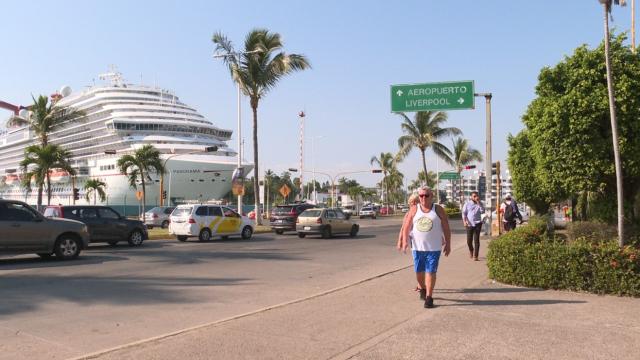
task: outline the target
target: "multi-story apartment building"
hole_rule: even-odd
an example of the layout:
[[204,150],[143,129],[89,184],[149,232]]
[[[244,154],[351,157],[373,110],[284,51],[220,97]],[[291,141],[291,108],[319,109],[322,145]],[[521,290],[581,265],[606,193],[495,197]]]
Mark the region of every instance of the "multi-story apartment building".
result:
[[[487,189],[486,182],[486,177],[484,171],[475,171],[472,173],[467,175],[463,174],[462,180],[456,180],[446,181],[445,189],[447,200],[462,204],[469,200],[471,192],[477,191],[482,201],[486,200],[486,193]],[[513,193],[512,179],[508,169],[500,178],[500,199],[503,199],[507,193]],[[497,191],[496,176],[492,175],[491,188],[492,207],[495,207]]]

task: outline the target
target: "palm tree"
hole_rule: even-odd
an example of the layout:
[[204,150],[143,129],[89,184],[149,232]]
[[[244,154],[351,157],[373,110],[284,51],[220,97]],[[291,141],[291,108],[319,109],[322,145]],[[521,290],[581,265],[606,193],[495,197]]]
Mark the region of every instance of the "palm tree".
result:
[[431,188],[435,189],[437,181],[437,173],[430,171],[427,177],[423,171],[418,172],[418,178],[412,181],[408,186],[408,190],[412,191],[416,190],[425,185]]
[[[84,112],[68,107],[56,106],[56,102],[49,102],[48,96],[40,95],[37,99],[32,96],[33,104],[29,107],[30,115],[27,119],[19,116],[13,116],[6,125],[9,126],[28,126],[39,138],[42,149],[48,145],[50,133],[57,130],[62,127],[65,122],[77,120],[84,116]],[[38,189],[38,206],[41,206],[43,186],[43,182],[40,182]],[[28,191],[31,191],[29,187]]]
[[106,186],[106,183],[97,179],[91,179],[86,182],[84,186],[85,192],[85,198],[88,203],[93,196],[93,205],[96,205],[96,198],[99,197],[101,202],[104,202],[106,198],[106,195],[104,190]]
[[376,164],[382,171],[384,176],[382,181],[383,187],[383,196],[385,201],[388,201],[387,196],[388,198],[388,175],[396,169],[396,164],[397,158],[393,154],[388,152],[386,153],[382,152],[379,157],[372,156],[370,160],[370,164],[372,165]]
[[618,229],[619,243],[620,247],[624,246],[624,230],[623,226],[624,222],[623,193],[623,183],[621,163],[619,148],[615,102],[615,97],[613,85],[614,80],[611,68],[610,51],[610,35],[608,18],[613,4],[622,6],[626,5],[626,0],[598,0],[604,7],[605,58],[607,81],[610,114],[610,118],[612,130],[612,136],[616,177],[617,193]]
[[27,119],[16,116],[11,118],[11,125],[24,125],[29,126],[32,131],[40,138],[41,145],[46,146],[48,143],[50,133],[63,127],[66,122],[71,121],[78,120],[85,115],[84,112],[69,107],[57,106],[55,102],[49,102],[48,96],[40,95],[37,99],[32,96],[33,104],[29,108],[32,115]]
[[463,181],[460,175],[462,171],[465,166],[470,164],[475,161],[481,162],[483,158],[482,154],[477,150],[469,146],[468,141],[469,140],[458,137],[453,142],[453,164],[459,176],[460,194],[460,204],[463,200],[462,187]]
[[118,159],[117,163],[120,173],[125,174],[128,176],[130,186],[134,189],[136,189],[138,180],[139,178],[142,186],[142,212],[145,212],[144,206],[146,205],[146,180],[149,176],[149,173],[164,174],[165,170],[163,162],[160,157],[159,151],[152,145],[144,145],[144,146],[136,150],[133,155],[130,154],[124,155]]
[[401,128],[405,134],[398,139],[398,144],[400,148],[398,155],[400,159],[404,158],[410,153],[413,148],[418,148],[421,152],[423,167],[423,171],[427,174],[426,159],[425,153],[427,149],[431,148],[434,153],[448,163],[452,163],[451,152],[448,148],[439,141],[442,137],[462,134],[461,130],[455,127],[440,127],[446,122],[448,118],[445,112],[420,111],[415,113],[413,122],[405,113],[398,113],[404,119]]
[[[246,35],[243,52],[236,52],[231,42],[226,36],[219,32],[213,35],[212,41],[216,46],[215,50],[224,52],[226,56],[223,58],[230,71],[233,81],[237,83],[244,94],[250,98],[250,103],[253,113],[253,128],[254,174],[259,174],[258,139],[258,118],[257,111],[259,102],[270,90],[274,89],[279,80],[289,74],[310,68],[310,64],[305,56],[297,54],[288,54],[282,51],[283,47],[280,34],[271,32],[265,29],[253,29]],[[261,216],[259,216],[260,202],[259,196],[255,196],[256,219],[258,224],[262,223]],[[259,194],[259,187],[258,176],[254,176],[254,193]]]
[[31,145],[25,149],[25,158],[20,162],[21,170],[23,174],[22,184],[29,192],[31,188],[31,180],[33,179],[38,187],[38,209],[42,204],[42,190],[46,182],[47,188],[47,204],[50,205],[52,193],[51,182],[51,172],[56,169],[64,170],[71,176],[75,176],[75,171],[72,167],[69,160],[70,156],[70,152],[57,145],[50,144],[45,146],[37,145]]

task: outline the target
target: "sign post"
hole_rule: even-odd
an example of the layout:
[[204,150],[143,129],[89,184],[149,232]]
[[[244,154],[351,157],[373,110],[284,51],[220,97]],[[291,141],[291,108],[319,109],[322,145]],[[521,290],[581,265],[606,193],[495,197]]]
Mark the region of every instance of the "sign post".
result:
[[474,81],[457,81],[455,82],[425,83],[421,84],[403,84],[391,86],[391,112],[412,112],[423,111],[446,110],[474,109]]

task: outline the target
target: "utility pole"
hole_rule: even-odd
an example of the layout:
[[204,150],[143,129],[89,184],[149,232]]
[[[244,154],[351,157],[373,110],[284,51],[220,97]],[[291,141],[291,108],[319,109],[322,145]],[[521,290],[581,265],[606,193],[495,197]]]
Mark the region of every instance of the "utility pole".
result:
[[300,182],[300,189],[299,200],[302,201],[304,192],[303,187],[304,159],[304,121],[305,115],[304,111],[300,111],[298,115],[300,119],[300,178],[299,176]]
[[491,216],[492,198],[491,193],[492,173],[491,175],[492,163],[492,141],[491,137],[492,133],[491,128],[491,105],[492,93],[477,93],[473,96],[480,97],[485,97],[486,103],[486,138],[485,161],[485,182],[486,186],[485,199],[485,209],[488,211],[489,227],[492,221]]

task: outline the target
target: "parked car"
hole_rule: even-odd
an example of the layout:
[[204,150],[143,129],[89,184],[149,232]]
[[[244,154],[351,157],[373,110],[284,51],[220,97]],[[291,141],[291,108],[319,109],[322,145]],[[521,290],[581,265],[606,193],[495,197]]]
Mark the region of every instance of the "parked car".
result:
[[152,229],[154,227],[168,228],[169,224],[169,218],[171,214],[175,207],[162,206],[160,207],[155,207],[147,211],[144,216],[140,216],[140,221],[144,222],[148,229]]
[[35,253],[44,259],[54,254],[56,258],[62,260],[74,259],[80,254],[81,250],[87,248],[89,243],[89,233],[86,225],[78,221],[63,219],[52,219],[46,218],[24,202],[0,199],[0,248],[0,252],[13,254],[26,253]]
[[47,206],[43,212],[45,217],[53,217],[77,220],[87,225],[90,236],[91,243],[102,242],[106,242],[114,246],[120,241],[127,241],[130,246],[138,246],[142,245],[143,241],[148,239],[148,233],[146,227],[143,222],[136,220],[131,220],[126,218],[110,207],[85,205],[77,206],[56,206]]
[[250,239],[254,230],[252,221],[247,216],[242,216],[235,211],[225,206],[217,205],[198,204],[194,205],[178,205],[172,213],[170,218],[169,233],[176,236],[179,241],[185,241],[190,237],[198,237],[199,241],[209,241],[214,237],[218,236],[224,239],[234,235],[240,235],[242,239]]
[[352,216],[355,212],[355,206],[351,205],[347,206],[343,206],[341,209],[342,211],[345,215]]
[[362,219],[366,217],[371,217],[369,218],[374,219],[377,217],[377,213],[374,207],[364,207],[360,210],[359,215],[360,219]]
[[299,237],[303,239],[306,235],[315,234],[319,234],[324,238],[330,238],[335,234],[348,234],[352,237],[356,236],[359,230],[359,225],[355,223],[339,209],[335,208],[314,208],[306,210],[298,216],[296,229]]
[[405,205],[404,205],[400,207],[400,211],[403,213],[407,213],[409,211],[409,207]]
[[382,207],[381,209],[380,207],[379,214],[382,215],[392,215],[394,213],[394,209],[391,207]]
[[306,210],[314,207],[314,205],[308,204],[290,204],[288,205],[279,205],[273,208],[270,215],[270,226],[277,234],[281,234],[285,231],[296,231],[296,220],[300,214]]

